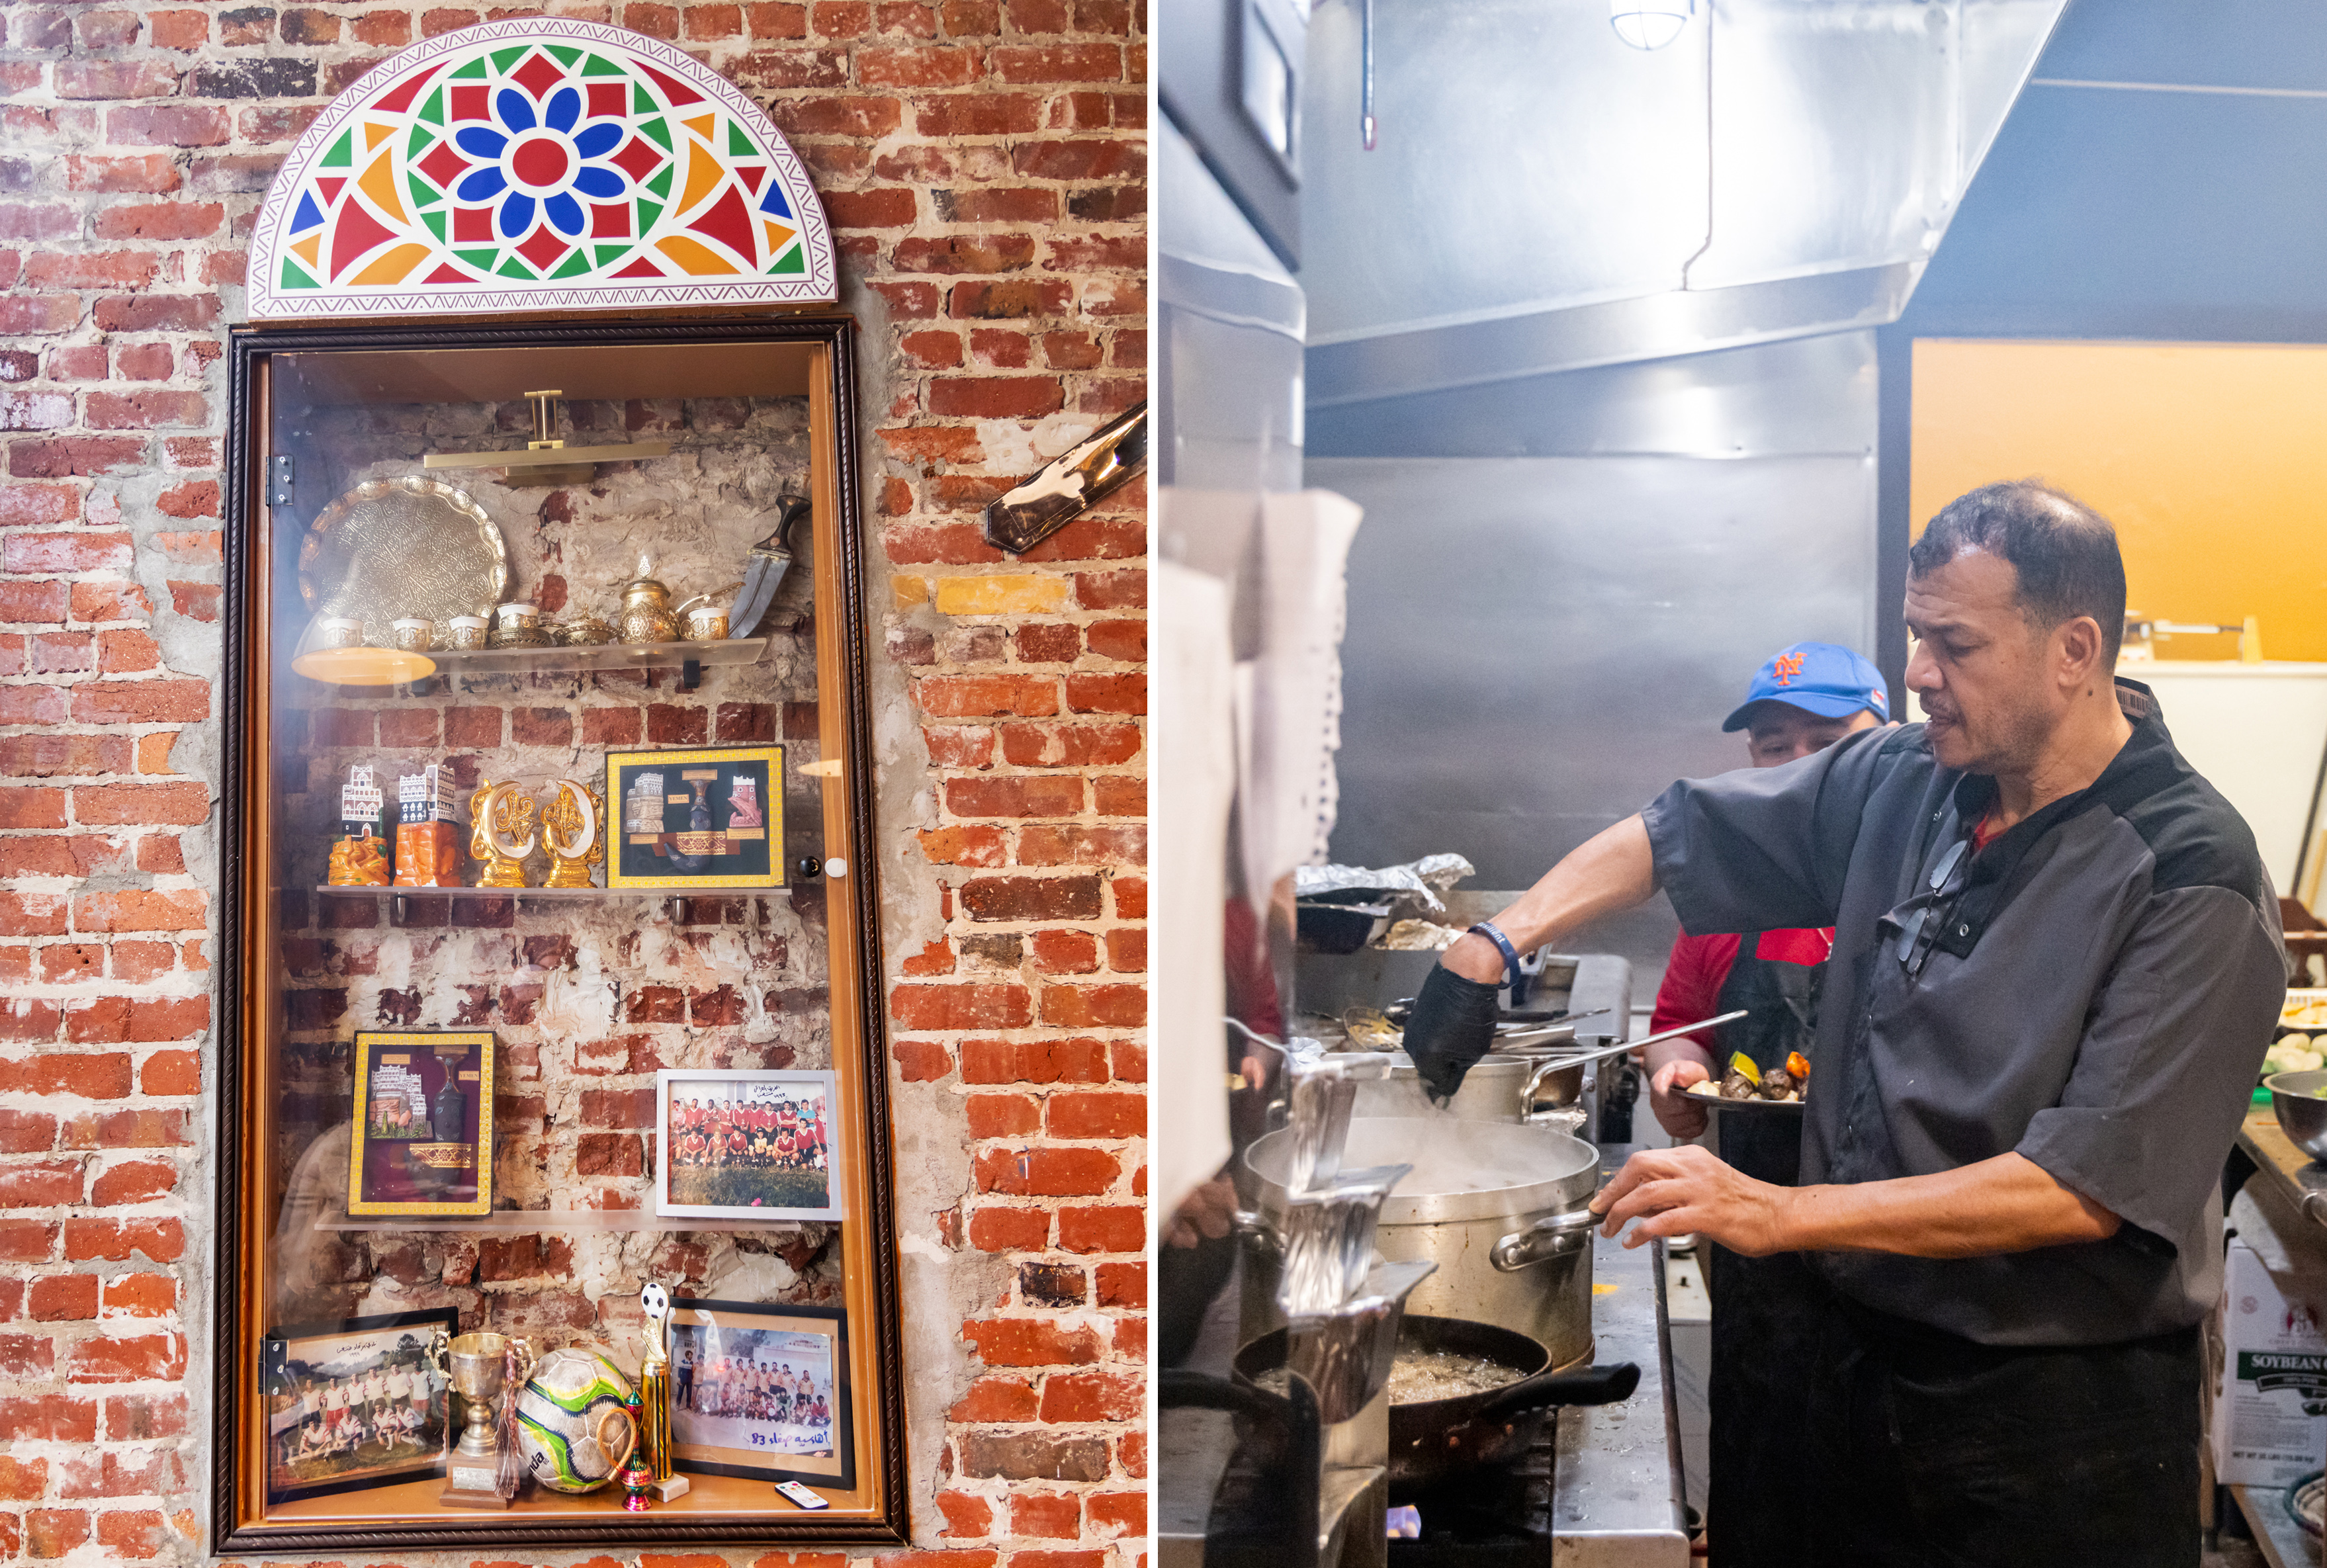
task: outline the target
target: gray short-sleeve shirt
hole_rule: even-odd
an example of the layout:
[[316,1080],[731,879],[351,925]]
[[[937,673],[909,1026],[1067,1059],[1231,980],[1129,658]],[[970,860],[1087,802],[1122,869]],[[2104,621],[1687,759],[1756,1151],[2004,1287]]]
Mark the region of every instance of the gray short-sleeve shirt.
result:
[[[2116,1342],[2191,1325],[2210,1311],[2220,1286],[2220,1172],[2246,1107],[2285,990],[2276,897],[2244,820],[2177,754],[2147,688],[2121,679],[2117,692],[2134,734],[2093,786],[2040,810],[1989,844],[1934,893],[1933,876],[1995,798],[1994,779],[1940,769],[1919,724],[1863,733],[1787,766],[1676,783],[1644,811],[1659,882],[1691,933],[1833,925],[1836,934],[1820,1008],[1803,1143],[1803,1182],[1859,1182],[1938,1172],[2015,1151],[2125,1222],[2111,1239],[1969,1260],[1928,1260],[1878,1254],[1819,1254],[1812,1260],[1833,1286],[1868,1307],[1991,1344],[2071,1345]],[[1921,952],[1902,938],[1920,910]]]

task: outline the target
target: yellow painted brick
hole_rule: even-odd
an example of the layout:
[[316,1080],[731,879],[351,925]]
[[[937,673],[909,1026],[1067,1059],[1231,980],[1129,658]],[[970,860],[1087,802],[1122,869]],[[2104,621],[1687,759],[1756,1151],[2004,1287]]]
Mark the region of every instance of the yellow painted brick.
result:
[[1065,607],[1070,584],[1064,577],[1033,574],[947,577],[939,580],[935,586],[935,607],[941,614],[967,616],[1051,612]]
[[929,581],[921,575],[901,574],[892,579],[895,607],[901,610],[909,609],[924,602],[929,597]]

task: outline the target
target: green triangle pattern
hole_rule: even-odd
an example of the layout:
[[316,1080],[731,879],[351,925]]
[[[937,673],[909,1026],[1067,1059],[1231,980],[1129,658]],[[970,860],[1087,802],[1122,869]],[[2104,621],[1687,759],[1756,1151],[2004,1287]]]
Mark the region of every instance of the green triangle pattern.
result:
[[425,211],[420,214],[423,220],[434,233],[440,245],[446,241],[446,214],[440,211]]
[[656,140],[668,153],[673,149],[672,136],[663,118],[659,117],[640,123],[635,129]]
[[487,61],[481,57],[451,72],[448,79],[483,79],[488,75]]
[[647,182],[646,189],[659,198],[668,199],[674,173],[674,166],[667,166]]
[[739,124],[730,120],[728,124],[727,153],[730,157],[757,157],[759,151]]
[[795,240],[768,269],[769,275],[803,274],[805,270],[804,247]]
[[496,248],[459,249],[453,253],[457,258],[476,270],[488,273],[491,272],[500,253]]
[[309,276],[293,263],[290,258],[285,257],[283,264],[280,287],[286,289],[313,289],[319,286],[315,280]]
[[322,161],[322,167],[339,168],[351,167],[352,126],[348,131],[344,132]]
[[407,163],[418,157],[436,138],[435,134],[416,124],[408,139],[406,158]]
[[593,270],[593,264],[585,251],[578,249],[568,259],[550,275],[553,279],[565,278],[579,275]]
[[603,246],[596,247],[596,266],[601,269],[612,266],[629,254],[631,247],[625,246]]
[[418,113],[418,119],[428,124],[442,126],[444,123],[444,90],[441,85],[431,92]]
[[581,74],[585,77],[599,76],[621,76],[625,74],[621,68],[593,53],[587,57]]
[[572,47],[549,45],[545,47],[547,52],[570,70],[582,56],[583,51]]
[[656,221],[664,209],[661,204],[640,199],[635,203],[638,219],[637,233],[641,239],[651,231]]
[[643,85],[633,81],[633,114],[649,114],[657,112],[660,107]]
[[496,74],[507,75],[510,69],[527,51],[530,45],[522,45],[519,47],[492,51],[490,56]]
[[509,256],[496,270],[499,275],[528,281],[538,281],[537,275],[517,257]]
[[443,201],[443,196],[416,173],[407,171],[407,182],[416,207],[426,208]]

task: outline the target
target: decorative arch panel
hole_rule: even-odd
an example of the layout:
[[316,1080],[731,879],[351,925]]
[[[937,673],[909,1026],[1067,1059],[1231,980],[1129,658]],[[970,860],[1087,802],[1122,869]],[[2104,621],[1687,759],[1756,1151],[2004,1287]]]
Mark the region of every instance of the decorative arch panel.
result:
[[299,139],[267,192],[249,252],[248,303],[253,320],[817,303],[838,299],[832,244],[820,204],[800,160],[762,109],[732,83],[668,43],[619,27],[570,19],[532,17],[478,24],[435,37],[391,57],[334,99]]

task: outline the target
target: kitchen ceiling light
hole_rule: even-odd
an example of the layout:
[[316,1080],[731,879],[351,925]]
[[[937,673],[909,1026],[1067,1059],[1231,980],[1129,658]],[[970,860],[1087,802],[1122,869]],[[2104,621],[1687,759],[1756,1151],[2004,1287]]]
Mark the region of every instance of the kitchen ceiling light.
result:
[[1694,14],[1695,0],[1611,0],[1612,24],[1621,40],[1633,48],[1648,51],[1657,50],[1673,42],[1680,34]]

